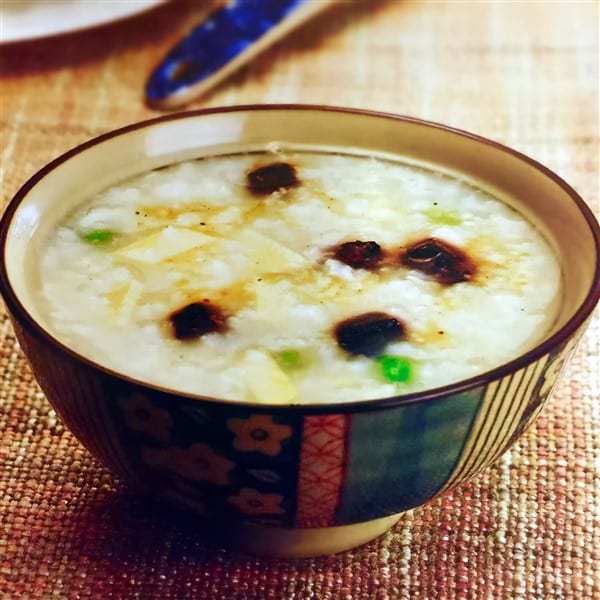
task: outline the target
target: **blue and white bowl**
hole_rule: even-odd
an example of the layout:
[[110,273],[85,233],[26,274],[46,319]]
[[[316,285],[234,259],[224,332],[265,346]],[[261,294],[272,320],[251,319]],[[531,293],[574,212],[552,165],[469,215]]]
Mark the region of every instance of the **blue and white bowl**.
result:
[[[159,118],[114,131],[81,145],[50,163],[24,185],[10,204],[0,224],[0,287],[19,341],[45,394],[65,423],[94,456],[125,481],[155,493],[214,522],[229,542],[251,552],[281,556],[307,556],[334,553],[363,543],[385,532],[406,511],[421,505],[474,477],[506,451],[536,418],[583,331],[600,296],[600,234],[597,222],[581,198],[556,175],[527,157],[491,141],[441,125],[391,115],[323,107],[255,106],[191,112]],[[560,256],[564,289],[562,308],[554,325],[532,350],[477,377],[419,393],[376,400],[333,404],[276,406],[242,403],[185,394],[155,386],[108,369],[76,353],[48,331],[35,305],[32,274],[39,242],[64,208],[123,178],[185,159],[262,149],[274,141],[294,147],[404,158],[425,166],[458,172],[487,189],[496,190],[536,221]]]

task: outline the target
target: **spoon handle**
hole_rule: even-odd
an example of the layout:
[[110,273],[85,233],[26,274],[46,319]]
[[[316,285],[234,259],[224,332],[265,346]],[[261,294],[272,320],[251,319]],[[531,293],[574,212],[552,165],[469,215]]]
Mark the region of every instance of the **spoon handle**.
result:
[[338,0],[233,0],[216,10],[197,26],[170,51],[152,73],[146,85],[146,101],[150,106],[161,109],[170,109],[180,107],[202,95],[266,48],[297,27]]

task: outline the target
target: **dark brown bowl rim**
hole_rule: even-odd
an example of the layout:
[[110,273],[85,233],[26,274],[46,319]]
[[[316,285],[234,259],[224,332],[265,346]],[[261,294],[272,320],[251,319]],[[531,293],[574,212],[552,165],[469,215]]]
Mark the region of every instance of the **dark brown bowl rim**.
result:
[[[500,143],[470,132],[439,123],[413,117],[384,112],[334,106],[302,104],[256,104],[206,108],[161,115],[109,131],[74,147],[48,163],[27,180],[11,200],[0,220],[0,291],[8,307],[23,325],[49,345],[56,347],[71,358],[107,375],[151,391],[205,403],[251,408],[255,412],[316,414],[331,413],[351,413],[380,410],[404,405],[426,402],[463,393],[486,386],[489,382],[498,380],[527,366],[569,340],[586,321],[600,299],[600,228],[592,211],[575,190],[554,172],[528,156]],[[262,404],[215,398],[183,392],[145,382],[103,366],[64,345],[38,324],[19,300],[9,281],[6,266],[5,253],[9,226],[20,203],[34,186],[51,171],[74,156],[108,139],[163,122],[174,121],[212,114],[261,111],[331,112],[401,121],[445,131],[495,148],[529,164],[552,180],[564,190],[575,204],[590,228],[595,244],[595,269],[592,284],[584,300],[567,323],[549,338],[512,360],[478,375],[450,384],[415,393],[365,400],[334,403],[308,404]]]

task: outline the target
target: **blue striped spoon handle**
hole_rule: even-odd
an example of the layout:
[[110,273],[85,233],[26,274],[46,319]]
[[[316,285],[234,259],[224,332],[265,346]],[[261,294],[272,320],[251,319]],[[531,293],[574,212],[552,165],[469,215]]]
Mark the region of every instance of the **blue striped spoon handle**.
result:
[[216,10],[197,26],[170,51],[152,73],[146,85],[146,101],[150,106],[161,109],[170,109],[180,107],[202,95],[266,48],[303,23],[339,0],[231,0],[222,7]]

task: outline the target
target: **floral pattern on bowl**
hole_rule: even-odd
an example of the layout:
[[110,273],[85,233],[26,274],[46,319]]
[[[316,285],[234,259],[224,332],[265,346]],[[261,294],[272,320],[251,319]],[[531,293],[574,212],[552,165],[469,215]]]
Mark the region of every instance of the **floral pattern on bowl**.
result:
[[292,425],[270,415],[254,413],[248,410],[233,418],[228,410],[203,410],[197,402],[183,405],[136,392],[129,396],[121,395],[117,398],[115,416],[120,420],[123,443],[139,457],[139,465],[153,473],[155,481],[160,481],[163,491],[176,486],[182,499],[189,495],[196,501],[201,499],[210,512],[235,513],[242,516],[249,516],[253,521],[283,524],[292,522],[295,506],[295,484],[293,464],[297,456],[298,440]]

